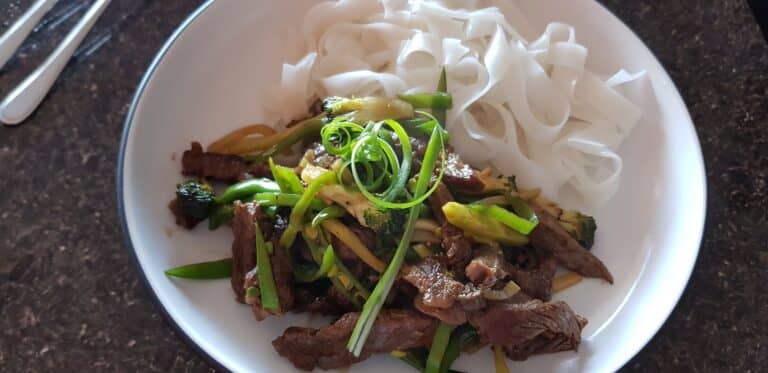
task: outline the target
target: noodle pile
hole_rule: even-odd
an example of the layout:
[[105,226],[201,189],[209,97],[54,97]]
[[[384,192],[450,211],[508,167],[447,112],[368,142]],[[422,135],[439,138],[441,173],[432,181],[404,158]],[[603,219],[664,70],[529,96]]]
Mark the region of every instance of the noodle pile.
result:
[[347,96],[394,95],[405,93],[434,91],[442,65],[447,69],[448,85],[454,104],[447,117],[447,128],[452,137],[451,142],[464,159],[476,166],[490,165],[503,174],[515,175],[521,184],[540,186],[545,195],[555,199],[564,186],[574,188],[589,206],[601,206],[616,192],[622,168],[622,158],[615,152],[641,117],[641,109],[617,92],[616,86],[638,80],[644,73],[630,74],[622,70],[606,80],[585,68],[589,49],[577,42],[573,27],[562,23],[550,23],[538,38],[532,41],[524,40],[497,7],[478,7],[478,1],[341,0],[321,3],[311,8],[305,16],[303,31],[307,53],[297,64],[284,64],[280,84],[270,91],[265,106],[280,124],[306,116],[309,106],[317,99],[330,95]]

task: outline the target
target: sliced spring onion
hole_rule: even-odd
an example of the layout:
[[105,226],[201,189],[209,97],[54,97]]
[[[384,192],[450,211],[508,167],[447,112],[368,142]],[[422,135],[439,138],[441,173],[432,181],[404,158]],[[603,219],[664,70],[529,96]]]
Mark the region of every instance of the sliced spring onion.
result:
[[[371,134],[363,134],[353,148],[351,160],[351,168],[354,180],[361,193],[378,207],[390,209],[401,209],[410,208],[420,204],[430,196],[438,186],[446,167],[441,166],[437,179],[431,188],[422,193],[414,193],[414,198],[406,202],[392,202],[391,200],[402,194],[408,181],[412,159],[412,149],[408,135],[400,124],[392,120],[386,120],[381,123],[391,127],[402,146],[402,161],[399,169],[393,169],[393,173],[398,176],[396,181],[390,185],[388,189],[378,195],[371,192],[361,180],[356,165],[357,156],[369,142],[378,142],[378,137]],[[444,141],[444,129],[435,126],[433,133],[439,133],[430,137],[430,143],[434,137],[436,141],[435,152],[440,154],[442,158],[441,165],[445,164]]]
[[233,218],[234,214],[234,209],[232,205],[226,204],[228,205],[220,205],[215,207],[213,213],[209,216],[208,221],[208,226],[209,230],[214,230],[218,228],[222,225],[228,222]]
[[289,217],[289,223],[282,235],[280,239],[280,246],[283,248],[289,248],[293,243],[297,233],[301,230],[305,214],[318,191],[323,186],[329,184],[334,183],[336,179],[336,173],[331,171],[324,174],[318,177],[309,184],[299,200],[293,208]]
[[[441,126],[445,129],[447,125],[446,121],[447,113],[447,108],[433,108],[433,114],[440,126]],[[446,70],[444,66],[441,71],[440,77],[437,88],[437,92],[443,93],[447,93],[447,83]]]
[[449,371],[452,364],[460,355],[464,349],[479,342],[479,336],[475,328],[468,324],[463,324],[456,328],[451,334],[450,340],[446,348],[440,368],[440,373],[445,373]]
[[[278,132],[272,135],[256,138],[243,138],[232,144],[226,148],[226,153],[244,155],[247,160],[258,162],[264,162],[270,157],[276,155],[304,138],[318,134],[323,125],[323,121],[326,117],[325,113],[306,119],[298,123],[284,131]],[[258,153],[255,155],[248,155],[248,154]]]
[[216,197],[216,202],[219,204],[225,204],[230,203],[236,200],[244,198],[260,192],[279,192],[280,188],[275,181],[265,178],[254,178],[237,183],[229,187],[220,195]]
[[509,198],[503,195],[496,195],[474,201],[472,204],[481,205],[487,205],[485,206],[496,205],[503,206],[511,204]]
[[216,152],[221,153],[226,151],[228,147],[236,143],[240,140],[252,134],[256,133],[262,136],[270,136],[275,134],[278,132],[273,128],[263,124],[255,124],[238,129],[224,136],[207,147],[207,152]]
[[218,260],[191,264],[178,267],[164,271],[167,276],[191,279],[219,279],[231,277],[232,269],[232,259],[230,258]]
[[[404,261],[420,210],[420,204],[410,208],[403,235],[389,265],[366,302],[348,342],[347,347],[355,356],[359,356],[376,319]],[[437,161],[438,153],[442,153],[444,158],[443,130],[436,127],[431,134],[422,163],[415,189],[415,195],[425,194],[432,179]],[[439,184],[444,170],[445,162],[441,162],[441,171],[435,184]]]
[[440,322],[433,338],[426,364],[425,373],[439,373],[443,362],[443,358],[451,336],[454,326],[441,322]]
[[443,92],[438,92],[434,93],[403,94],[398,96],[400,99],[409,103],[416,109],[439,109],[446,110],[452,108],[452,97],[450,94]]
[[304,188],[293,168],[276,165],[272,158],[269,158],[269,166],[272,174],[276,182],[279,186],[280,191],[287,193],[301,194]]
[[374,255],[370,250],[360,239],[360,238],[345,225],[336,219],[328,219],[321,223],[321,226],[326,230],[335,236],[352,250],[361,260],[379,273],[383,272],[387,268],[386,264]]
[[528,238],[485,213],[486,206],[480,205],[466,205],[455,202],[447,202],[442,208],[448,222],[462,229],[465,234],[469,235],[478,240],[487,241],[495,241],[504,244],[515,246],[522,246],[528,243]]
[[329,219],[334,219],[342,217],[346,215],[347,211],[342,207],[335,204],[324,208],[316,214],[311,223],[311,227],[317,227],[323,222]]
[[300,272],[296,272],[297,276],[296,277],[299,282],[312,282],[318,279],[327,275],[333,266],[335,262],[335,255],[332,246],[328,245],[322,255],[322,257],[319,268],[314,273],[308,274]]
[[476,205],[471,207],[479,212],[484,213],[518,232],[527,236],[537,225],[539,220],[532,221],[524,219],[512,212],[496,205],[486,206]]
[[[293,207],[298,203],[302,196],[301,194],[284,193],[276,192],[265,192],[263,193],[257,193],[250,198],[251,201],[258,202],[260,206],[278,206]],[[321,210],[327,206],[327,205],[317,198],[310,199],[309,208],[313,210]]]
[[269,250],[265,241],[261,230],[257,223],[254,223],[257,268],[258,266],[257,276],[258,276],[262,307],[267,310],[280,311],[280,306],[270,261]]

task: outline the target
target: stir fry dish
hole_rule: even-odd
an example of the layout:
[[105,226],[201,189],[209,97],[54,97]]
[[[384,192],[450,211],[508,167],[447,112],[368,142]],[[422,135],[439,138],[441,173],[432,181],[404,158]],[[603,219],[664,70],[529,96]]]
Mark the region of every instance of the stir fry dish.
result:
[[[578,283],[584,276],[614,282],[605,265],[589,251],[595,239],[596,220],[578,211],[566,210],[544,197],[539,190],[516,185],[513,175],[496,175],[492,169],[477,169],[468,164],[453,149],[443,123],[452,103],[443,74],[437,92],[389,97],[329,97],[314,105],[306,119],[295,122],[279,133],[266,125],[253,125],[236,130],[206,147],[194,141],[182,158],[182,173],[190,179],[177,185],[176,194],[169,206],[178,224],[191,230],[205,220],[210,230],[231,228],[234,237],[229,258],[168,269],[167,276],[192,279],[229,279],[237,301],[249,306],[258,321],[292,312],[304,312],[332,316],[334,321],[322,328],[291,327],[271,343],[277,352],[301,370],[344,368],[376,354],[389,354],[424,372],[448,372],[459,355],[492,347],[498,369],[505,367],[505,357],[521,361],[533,355],[577,349],[587,320],[575,313],[564,301],[551,301],[552,294]],[[288,163],[291,153],[301,160]]]

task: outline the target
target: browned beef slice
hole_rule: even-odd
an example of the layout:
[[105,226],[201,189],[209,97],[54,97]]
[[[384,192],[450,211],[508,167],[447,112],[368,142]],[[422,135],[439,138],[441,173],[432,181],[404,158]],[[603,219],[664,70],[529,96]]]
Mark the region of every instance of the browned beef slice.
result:
[[457,153],[452,152],[448,152],[446,156],[446,165],[444,173],[443,180],[447,185],[454,189],[469,193],[479,193],[483,191],[486,186],[479,176],[478,171],[463,162]]
[[482,340],[489,343],[503,345],[508,356],[515,360],[523,360],[532,355],[577,349],[581,339],[581,331],[586,324],[586,319],[576,315],[566,303],[561,301],[545,303],[535,299],[521,304],[499,303],[485,310],[471,314],[469,319],[471,324],[477,329]]
[[295,289],[295,300],[293,312],[306,312],[327,315],[340,315],[357,310],[357,307],[343,294],[339,290],[333,286],[329,286],[323,289],[316,290],[311,288],[312,284],[305,284]]
[[449,223],[446,219],[441,207],[449,202],[454,201],[453,197],[445,184],[440,183],[433,194],[430,197],[428,201],[433,214],[441,226],[442,238],[441,243],[448,259],[448,265],[459,273],[463,272],[462,269],[471,255],[472,251],[470,243],[461,229]]
[[347,313],[333,324],[319,329],[295,327],[290,327],[279,337],[271,343],[280,355],[290,360],[298,369],[311,370],[317,367],[324,369],[342,368],[363,360],[375,353],[387,353],[393,350],[403,350],[430,345],[433,336],[437,325],[436,320],[413,311],[389,309],[382,310],[375,322],[362,353],[359,357],[355,357],[347,350],[346,345],[359,315],[358,313]]
[[450,308],[464,289],[464,285],[457,281],[447,274],[447,268],[442,262],[434,257],[428,257],[421,260],[418,264],[411,266],[409,271],[402,277],[408,282],[417,288],[423,296],[423,303],[428,306],[439,308]]
[[475,255],[470,262],[465,268],[466,277],[476,285],[488,288],[494,286],[498,281],[508,277],[509,265],[504,259],[503,254],[490,248],[475,251]]
[[539,268],[532,270],[526,270],[518,269],[513,266],[508,266],[509,276],[521,289],[525,293],[535,298],[547,301],[551,299],[552,281],[556,271],[556,261],[550,254],[540,260]]
[[611,274],[604,264],[594,255],[583,247],[564,230],[555,217],[544,210],[535,205],[531,205],[539,219],[539,223],[529,236],[531,244],[537,249],[551,252],[559,263],[565,267],[574,271],[586,277],[602,278],[613,284],[613,278]]
[[255,252],[255,235],[254,222],[256,222],[260,211],[257,205],[250,203],[243,204],[236,202],[234,206],[234,215],[232,221],[232,229],[234,237],[232,245],[232,255],[233,261],[232,268],[231,285],[236,295],[237,302],[245,303],[244,294],[245,294],[244,283],[246,273],[255,267],[256,263]]
[[204,152],[200,143],[196,142],[191,142],[191,148],[183,153],[182,160],[182,174],[187,175],[208,178],[223,181],[234,181],[241,180],[253,177],[266,176],[270,175],[268,166],[262,164],[256,165],[249,164],[246,160],[239,156],[235,155]]
[[460,325],[466,323],[467,319],[467,312],[462,308],[460,304],[456,303],[452,306],[447,308],[439,308],[426,305],[423,300],[424,298],[424,294],[418,294],[413,303],[417,310],[424,314],[431,316],[444,322],[450,325]]

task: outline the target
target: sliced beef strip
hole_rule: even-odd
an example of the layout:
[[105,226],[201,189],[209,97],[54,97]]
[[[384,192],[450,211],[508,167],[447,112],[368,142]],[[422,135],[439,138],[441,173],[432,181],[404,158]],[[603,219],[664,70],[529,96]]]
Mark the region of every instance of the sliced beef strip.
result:
[[[357,307],[347,299],[348,298],[336,288],[328,283],[323,283],[319,280],[312,283],[304,284],[294,290],[295,302],[292,311],[298,313],[307,312],[315,314],[338,316],[350,312],[356,311]],[[323,285],[318,287],[317,284]]]
[[512,265],[507,267],[510,277],[520,288],[525,293],[533,297],[545,301],[551,300],[552,285],[552,281],[556,271],[557,263],[553,256],[548,255],[540,259],[540,263],[538,268],[534,270],[526,270],[518,269]]
[[423,300],[424,298],[424,294],[419,294],[414,300],[413,304],[417,310],[426,315],[428,315],[440,320],[450,325],[460,325],[467,322],[467,312],[457,303],[448,308],[439,308],[426,305]]
[[482,341],[489,343],[503,345],[508,356],[515,360],[524,360],[531,355],[577,349],[581,338],[581,331],[587,322],[583,317],[576,315],[566,303],[561,301],[546,303],[536,300],[531,300],[521,304],[499,303],[483,311],[477,312],[470,315],[469,321],[477,329]]
[[474,194],[484,192],[485,184],[479,175],[479,171],[475,169],[463,162],[458,154],[454,152],[447,152],[446,157],[446,165],[443,178],[444,183],[454,189],[467,193]]
[[234,205],[234,215],[232,221],[232,228],[234,239],[231,247],[233,261],[232,268],[231,285],[238,302],[245,303],[244,295],[245,291],[244,285],[245,275],[256,266],[255,249],[255,235],[254,222],[256,222],[261,212],[257,205],[250,203],[244,204],[237,202]]
[[486,301],[482,296],[481,289],[471,283],[466,283],[468,284],[464,284],[464,289],[457,299],[461,307],[461,308],[467,311],[475,311],[484,308],[486,305]]
[[449,266],[457,273],[463,274],[463,269],[472,253],[472,249],[469,241],[461,229],[449,223],[446,218],[442,210],[443,205],[454,200],[454,199],[447,187],[442,183],[440,183],[433,194],[429,197],[428,202],[433,213],[437,221],[441,226],[441,243],[448,259]]
[[448,275],[446,265],[435,257],[428,257],[423,259],[418,263],[410,268],[403,278],[418,289],[421,295],[424,304],[431,307],[442,308],[450,308],[464,289],[464,285]]
[[533,203],[531,206],[535,212],[539,219],[539,223],[529,236],[531,244],[537,249],[551,252],[559,263],[565,267],[574,271],[586,277],[602,278],[613,284],[613,278],[611,274],[604,264],[594,255],[583,247],[564,230],[555,217]]
[[279,337],[272,342],[273,346],[280,355],[290,360],[296,368],[304,370],[312,370],[318,367],[322,369],[332,369],[346,367],[354,363],[364,360],[374,353],[388,353],[394,350],[405,350],[413,348],[429,346],[437,326],[437,320],[414,311],[391,309],[386,309],[381,311],[374,324],[365,346],[359,357],[353,356],[346,347],[349,337],[359,316],[359,313],[347,313],[333,324],[319,329],[296,327],[290,327]]
[[236,155],[204,152],[200,143],[192,141],[190,149],[184,152],[182,158],[182,174],[190,176],[194,176],[222,181],[231,182],[256,177],[270,176],[270,172],[268,166],[264,164],[251,164],[241,157]]

